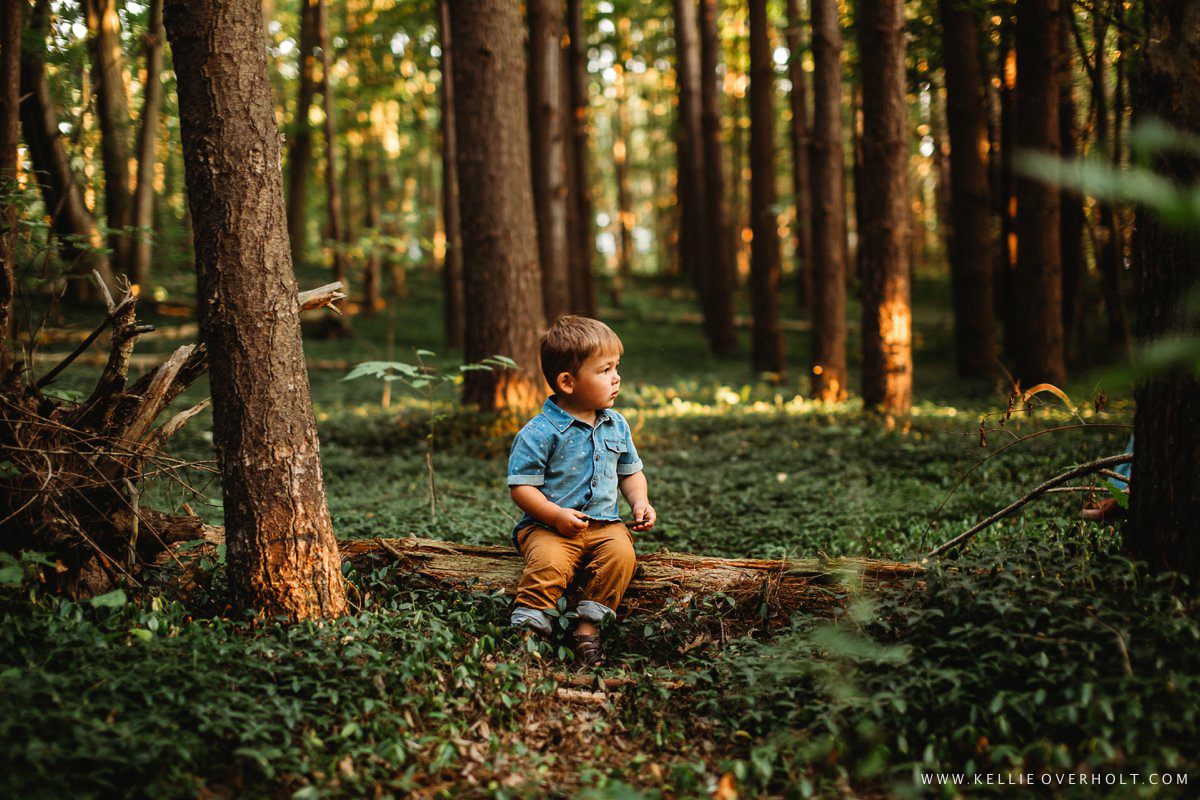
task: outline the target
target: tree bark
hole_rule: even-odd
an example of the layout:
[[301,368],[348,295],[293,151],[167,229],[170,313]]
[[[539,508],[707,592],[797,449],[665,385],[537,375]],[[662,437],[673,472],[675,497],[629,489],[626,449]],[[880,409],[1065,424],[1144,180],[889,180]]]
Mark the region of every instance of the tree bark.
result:
[[863,91],[863,215],[860,219],[860,258],[862,266],[863,349],[862,390],[865,407],[893,415],[907,415],[912,405],[912,366],[909,249],[909,208],[904,19],[903,0],[880,0],[859,6],[857,23]]
[[453,72],[455,57],[453,32],[450,27],[449,12],[449,0],[438,0],[439,24],[441,52],[441,114],[440,127],[442,138],[442,205],[445,251],[442,268],[445,338],[448,345],[458,350],[464,347],[465,325],[463,313],[463,276],[461,230],[459,206],[459,184],[457,172],[457,141],[455,127],[455,95],[453,81]]
[[717,72],[720,49],[717,21],[718,6],[716,0],[700,0],[700,77],[703,147],[705,212],[704,217],[707,274],[704,279],[706,290],[702,298],[706,331],[711,349],[718,353],[730,352],[738,345],[733,319],[735,284],[735,268],[727,204],[721,142],[720,95]]
[[138,156],[135,188],[132,201],[133,209],[133,225],[136,230],[130,265],[130,281],[143,285],[149,277],[151,262],[156,245],[149,232],[152,228],[155,201],[154,174],[157,163],[156,154],[163,90],[161,78],[165,40],[162,24],[162,0],[150,0],[148,29],[143,39],[146,62],[143,101],[137,147]]
[[619,299],[624,286],[628,283],[632,274],[633,248],[632,234],[633,218],[632,203],[629,182],[629,151],[627,133],[629,128],[624,68],[618,63],[614,68],[616,72],[614,110],[612,120],[614,175],[616,187],[618,239],[618,260],[617,271],[613,285],[614,305],[620,305]]
[[[1060,221],[1059,189],[1034,176],[1022,173],[1016,179],[1017,270],[1014,291],[1017,307],[1016,351],[1013,355],[1015,378],[1025,387],[1046,382],[1062,387],[1066,380],[1062,316],[1062,276],[1059,229]],[[1059,70],[1057,48],[1058,0],[1018,0],[1016,39],[1018,91],[1016,103],[1016,150],[1057,154],[1059,150],[1058,109]]]
[[133,223],[132,191],[129,170],[129,113],[120,25],[116,0],[83,0],[92,68],[92,79],[96,94],[96,111],[101,130],[101,149],[104,174],[104,202],[105,218],[109,228],[108,245],[112,252],[112,262],[118,272],[129,272],[131,259],[131,242],[128,230]]
[[[1196,477],[1196,466],[1200,461],[1200,384],[1194,370],[1182,368],[1143,379],[1135,389],[1135,445],[1131,500],[1132,535],[1126,539],[1131,553],[1157,570],[1174,570],[1189,576],[1194,584],[1200,577],[1200,537],[1196,537],[1196,521],[1200,512],[1200,482]],[[1188,337],[1193,343],[1200,334],[1200,318],[1193,304],[1200,281],[1200,239],[1194,218],[1189,226],[1173,226],[1147,209],[1138,208],[1135,232],[1135,261],[1138,272],[1137,337],[1143,345],[1172,336]],[[1145,7],[1146,35],[1134,108],[1139,117],[1155,116],[1192,137],[1200,134],[1200,6],[1186,0],[1148,0]],[[1156,153],[1154,169],[1180,187],[1194,186],[1200,177],[1200,164],[1194,152],[1178,151]]]
[[812,29],[814,117],[813,121],[811,177],[813,186],[823,187],[812,196],[813,298],[812,319],[811,393],[821,401],[836,402],[844,399],[847,393],[845,256],[846,250],[844,167],[841,115],[841,33],[836,3],[831,0],[811,0]]
[[[1062,274],[1061,314],[1064,338],[1064,357],[1073,353],[1082,331],[1083,297],[1085,280],[1087,271],[1083,252],[1084,214],[1082,197],[1076,189],[1064,188],[1059,192],[1060,214],[1060,255]],[[1074,13],[1070,2],[1064,2],[1060,10],[1062,17],[1058,20],[1060,67],[1058,92],[1059,154],[1065,163],[1073,165],[1079,154],[1080,135],[1076,121],[1076,103],[1074,93],[1074,58],[1069,15]]]
[[750,53],[750,86],[751,140],[750,145],[751,179],[751,289],[754,326],[752,340],[752,365],[756,372],[781,373],[784,365],[783,342],[779,321],[780,248],[776,210],[774,62],[766,0],[749,0]]
[[316,51],[318,44],[318,27],[317,0],[300,0],[297,101],[289,137],[291,143],[288,155],[287,213],[290,252],[294,266],[307,263],[306,240],[308,179],[312,168],[313,135],[309,115],[316,89],[315,75]]
[[807,314],[811,306],[812,280],[811,207],[811,184],[809,179],[810,139],[808,118],[806,80],[803,67],[801,40],[802,21],[798,0],[786,0],[787,25],[786,32],[789,53],[788,74],[791,87],[789,101],[792,117],[790,131],[796,236],[795,253],[797,284],[797,302],[803,313]]
[[23,18],[27,3],[23,1],[0,4],[0,385],[5,384],[11,363],[10,339],[13,327],[16,262],[15,253],[19,209],[14,197],[8,193],[16,186],[19,136],[21,41],[24,25]]
[[317,39],[321,54],[322,66],[320,88],[323,99],[324,118],[323,127],[326,150],[325,178],[327,198],[328,225],[333,255],[333,268],[334,280],[343,284],[349,295],[348,270],[348,259],[345,249],[348,239],[345,232],[341,193],[338,181],[337,158],[336,111],[332,89],[331,72],[331,41],[328,17],[328,0],[316,0],[317,10]]
[[1016,287],[1018,241],[1016,224],[1017,208],[1013,159],[1016,142],[1017,61],[1014,40],[1015,25],[1010,14],[1006,13],[1001,24],[999,66],[1000,77],[999,158],[997,188],[997,201],[1001,224],[994,284],[994,300],[997,315],[1002,322],[1004,352],[1010,362],[1019,350]]
[[548,323],[571,310],[571,300],[567,229],[566,169],[564,144],[563,99],[564,61],[562,51],[564,27],[562,6],[559,0],[528,0],[529,47],[529,88],[531,155],[533,174],[533,193],[538,229],[539,256],[541,265],[544,311]]
[[21,51],[21,127],[39,183],[46,213],[51,219],[51,230],[58,238],[57,249],[65,264],[64,272],[68,275],[67,292],[73,299],[80,300],[95,296],[88,279],[93,271],[99,272],[107,285],[113,285],[113,275],[108,258],[101,249],[105,246],[94,219],[84,203],[78,182],[65,151],[56,111],[45,74],[45,37],[49,33],[50,13],[48,0],[37,0],[31,15],[31,46]]
[[696,0],[673,0],[675,53],[676,57],[676,81],[678,88],[678,116],[676,128],[677,194],[679,202],[679,245],[681,269],[692,277],[701,309],[706,307],[706,289],[704,280],[710,270],[707,264],[708,251],[705,239],[703,135],[700,101],[700,71]]
[[365,152],[360,161],[360,165],[365,191],[364,215],[363,220],[368,243],[363,274],[364,305],[368,314],[373,315],[387,307],[382,295],[382,281],[383,253],[380,237],[382,233],[380,226],[381,215],[380,180],[378,172],[380,168],[380,160],[377,142],[367,140]]
[[566,51],[567,77],[571,106],[569,121],[571,144],[571,172],[573,215],[577,219],[575,236],[572,240],[572,307],[575,312],[594,317],[596,313],[596,304],[592,274],[592,260],[595,249],[594,238],[594,223],[587,166],[588,162],[589,104],[587,74],[587,45],[583,19],[582,0],[567,0],[567,22],[569,38]]
[[165,19],[176,71],[189,203],[193,215],[202,333],[209,355],[216,455],[224,494],[230,583],[239,602],[268,614],[302,618],[339,616],[346,610],[338,554],[325,498],[316,430],[300,335],[299,310],[287,236],[280,164],[281,154],[263,44],[261,0],[169,0]]
[[968,378],[983,378],[992,374],[995,367],[995,319],[993,303],[993,247],[989,189],[985,151],[988,146],[984,82],[979,60],[978,46],[980,21],[970,6],[958,0],[940,0],[945,68],[947,123],[950,146],[950,212],[948,216],[952,291],[954,312],[956,369],[959,375]]
[[[1101,200],[1096,200],[1098,244],[1096,258],[1102,295],[1106,310],[1109,343],[1128,355],[1132,353],[1132,340],[1129,322],[1125,307],[1125,296],[1122,278],[1124,267],[1124,239],[1119,219],[1111,203]],[[1115,168],[1120,168],[1119,118],[1122,113],[1120,98],[1115,104],[1114,119],[1118,122],[1110,128],[1105,63],[1108,24],[1101,15],[1093,15],[1093,56],[1092,109],[1095,120],[1095,146],[1106,154]],[[1115,3],[1114,8],[1120,9],[1121,3]],[[1118,61],[1113,67],[1120,69]]]
[[456,112],[463,248],[466,321],[466,361],[473,362],[498,354],[512,358],[520,368],[504,372],[470,371],[465,376],[463,400],[487,410],[505,407],[529,407],[541,402],[546,388],[538,367],[537,335],[544,322],[531,182],[522,21],[515,5],[505,0],[450,0],[450,27],[455,37],[454,83],[457,103]]

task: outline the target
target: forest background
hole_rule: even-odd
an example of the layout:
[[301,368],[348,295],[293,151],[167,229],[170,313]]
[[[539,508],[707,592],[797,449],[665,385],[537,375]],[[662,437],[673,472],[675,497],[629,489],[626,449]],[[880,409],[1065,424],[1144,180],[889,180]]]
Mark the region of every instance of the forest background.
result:
[[[168,3],[166,32],[160,3],[35,1],[4,9],[6,201],[6,345],[5,654],[0,686],[9,788],[14,794],[112,793],[324,796],[399,793],[667,795],[924,793],[935,774],[1156,774],[1172,781],[1138,791],[1172,794],[1196,770],[1197,607],[1185,574],[1197,575],[1193,309],[1189,307],[1196,140],[1151,122],[1197,131],[1185,65],[1200,41],[1196,16],[1179,4],[1097,3],[597,3],[241,2],[239,34],[264,52],[270,111],[247,105],[246,119],[281,132],[280,213],[241,220],[287,239],[263,239],[270,275],[285,248],[302,290],[338,279],[348,297],[305,322],[305,352],[330,532],[343,539],[403,535],[496,545],[513,522],[500,485],[510,435],[545,389],[530,364],[537,329],[564,310],[593,314],[613,324],[626,343],[622,405],[634,423],[664,522],[638,545],[737,558],[856,556],[910,561],[1068,467],[1120,452],[1137,425],[1140,479],[1129,521],[1083,524],[1079,510],[1112,494],[1098,471],[986,529],[956,561],[929,563],[921,580],[864,591],[832,581],[844,613],[782,608],[769,596],[691,595],[621,622],[619,688],[563,695],[554,649],[517,650],[503,631],[504,597],[416,583],[385,558],[345,563],[312,602],[325,609],[343,576],[351,613],[329,626],[241,615],[246,606],[304,617],[242,571],[235,547],[206,549],[180,576],[147,558],[143,507],[234,530],[224,454],[234,438],[207,407],[204,382],[170,391],[168,432],[107,477],[104,502],[27,440],[13,409],[77,427],[125,424],[121,402],[152,383],[180,339],[207,338],[218,405],[215,340],[191,321],[250,257],[205,262],[213,241],[239,240],[188,186],[199,156],[188,138],[189,76],[215,74],[182,62],[186,11],[208,26],[221,3]],[[104,314],[91,272],[113,292],[99,346],[122,356],[68,354]],[[521,368],[459,369],[501,355]]]

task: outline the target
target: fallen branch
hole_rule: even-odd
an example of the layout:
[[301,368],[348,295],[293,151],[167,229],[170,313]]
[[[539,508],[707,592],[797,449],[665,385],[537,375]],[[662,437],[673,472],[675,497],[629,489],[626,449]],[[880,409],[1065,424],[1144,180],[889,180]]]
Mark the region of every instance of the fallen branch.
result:
[[931,550],[926,557],[931,558],[942,554],[965,542],[981,531],[1018,510],[1033,500],[1057,486],[1070,480],[1114,466],[1132,461],[1133,453],[1123,453],[1118,455],[1103,458],[1077,466],[1047,481],[1005,508],[989,517],[953,539]]

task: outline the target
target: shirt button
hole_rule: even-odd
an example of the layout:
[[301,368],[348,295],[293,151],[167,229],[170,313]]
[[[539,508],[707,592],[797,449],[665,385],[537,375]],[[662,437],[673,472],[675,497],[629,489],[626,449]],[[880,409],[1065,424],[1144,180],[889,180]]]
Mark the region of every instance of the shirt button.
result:
[[592,486],[595,487],[597,486],[597,481],[593,480],[592,482]]

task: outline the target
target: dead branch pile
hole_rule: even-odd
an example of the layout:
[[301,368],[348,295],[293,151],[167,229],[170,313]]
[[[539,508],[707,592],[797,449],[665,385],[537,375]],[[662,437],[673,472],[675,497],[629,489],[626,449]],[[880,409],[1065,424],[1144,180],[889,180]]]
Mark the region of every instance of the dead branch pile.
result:
[[[55,367],[37,379],[29,365],[19,361],[0,381],[0,547],[10,551],[30,549],[54,553],[60,561],[58,587],[75,596],[104,591],[122,577],[136,585],[140,569],[177,542],[204,535],[199,519],[172,517],[140,506],[140,481],[149,474],[162,474],[179,481],[178,469],[188,465],[161,452],[168,439],[209,404],[207,399],[158,423],[159,416],[208,368],[207,352],[201,343],[182,346],[132,384],[127,376],[136,340],[155,328],[136,323],[136,297],[127,289],[118,303],[101,282],[108,312],[95,330]],[[86,399],[76,401],[54,398],[45,390],[78,357],[109,328],[110,352],[94,389]],[[317,308],[342,298],[338,283],[300,294],[301,308]]]

